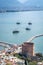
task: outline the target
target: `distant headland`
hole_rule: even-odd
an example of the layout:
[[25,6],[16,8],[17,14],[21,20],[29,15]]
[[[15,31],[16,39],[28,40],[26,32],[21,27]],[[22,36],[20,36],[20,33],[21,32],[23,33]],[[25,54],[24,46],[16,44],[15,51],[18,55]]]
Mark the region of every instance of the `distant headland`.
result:
[[26,8],[22,9],[24,8],[12,8],[14,9],[10,8],[0,8],[0,13],[11,12],[17,12],[28,11],[43,11],[43,7],[30,7]]

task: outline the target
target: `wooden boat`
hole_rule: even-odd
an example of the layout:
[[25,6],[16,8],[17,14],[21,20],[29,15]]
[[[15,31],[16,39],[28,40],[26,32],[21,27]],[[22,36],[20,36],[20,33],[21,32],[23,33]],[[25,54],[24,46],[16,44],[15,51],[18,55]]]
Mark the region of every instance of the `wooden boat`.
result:
[[14,33],[12,34],[16,33],[18,33],[20,32],[16,30],[12,32]]
[[30,22],[27,24],[32,25],[32,23]]
[[30,28],[26,28],[26,30],[32,30]]
[[15,23],[18,24],[20,24],[20,22]]

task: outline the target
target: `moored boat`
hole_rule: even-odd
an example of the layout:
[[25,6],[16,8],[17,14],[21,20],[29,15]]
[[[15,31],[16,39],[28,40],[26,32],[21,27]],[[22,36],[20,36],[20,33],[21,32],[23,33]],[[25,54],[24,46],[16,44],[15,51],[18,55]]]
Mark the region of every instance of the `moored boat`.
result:
[[26,28],[26,30],[32,30],[30,28]]
[[19,25],[21,23],[19,22],[15,23]]
[[14,33],[12,34],[16,33],[18,33],[20,32],[16,30],[12,32]]
[[32,25],[32,23],[30,22],[27,24]]

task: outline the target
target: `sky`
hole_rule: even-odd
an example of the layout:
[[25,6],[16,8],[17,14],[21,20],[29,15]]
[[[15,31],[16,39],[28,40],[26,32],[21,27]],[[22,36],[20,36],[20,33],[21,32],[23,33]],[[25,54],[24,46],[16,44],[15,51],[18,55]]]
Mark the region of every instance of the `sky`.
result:
[[25,6],[29,7],[30,6],[41,6],[39,7],[43,6],[43,0],[0,0],[0,7],[16,7]]
[[23,4],[24,3],[28,1],[29,0],[18,0],[19,2]]

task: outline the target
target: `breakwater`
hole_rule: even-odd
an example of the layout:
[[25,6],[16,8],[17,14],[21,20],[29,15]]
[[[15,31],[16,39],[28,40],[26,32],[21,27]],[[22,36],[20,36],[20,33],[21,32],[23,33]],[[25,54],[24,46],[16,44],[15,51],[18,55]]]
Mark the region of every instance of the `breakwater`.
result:
[[0,46],[3,46],[9,48],[11,47],[10,44],[9,44],[5,42],[0,42]]
[[36,35],[30,38],[27,42],[30,42],[36,38],[39,37],[43,36],[43,34],[38,34],[40,35]]

